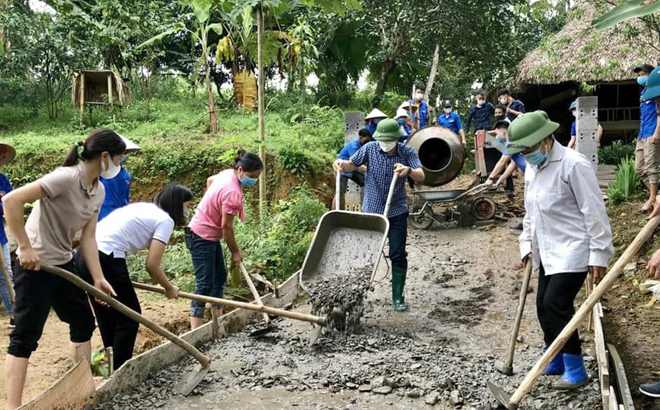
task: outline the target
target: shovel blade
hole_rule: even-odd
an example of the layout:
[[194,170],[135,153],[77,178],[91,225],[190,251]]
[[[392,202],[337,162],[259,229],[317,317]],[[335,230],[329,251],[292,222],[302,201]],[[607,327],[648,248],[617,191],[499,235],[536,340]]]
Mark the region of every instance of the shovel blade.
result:
[[210,366],[202,367],[201,365],[197,365],[194,370],[183,377],[174,387],[175,391],[182,395],[186,396],[190,394],[204,378],[209,372]]
[[486,382],[491,393],[498,402],[506,408],[510,410],[517,410],[518,405],[510,402],[511,396],[507,393],[501,388],[490,381]]
[[323,329],[323,327],[319,325],[313,325],[313,329],[310,334],[308,342],[308,346],[310,347],[314,345],[320,337],[322,333]]

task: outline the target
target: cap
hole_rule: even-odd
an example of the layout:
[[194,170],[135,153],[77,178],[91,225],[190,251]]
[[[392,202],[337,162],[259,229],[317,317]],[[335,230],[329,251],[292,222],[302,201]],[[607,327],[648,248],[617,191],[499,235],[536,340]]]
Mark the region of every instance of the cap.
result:
[[575,110],[576,108],[577,102],[575,99],[570,105],[569,110]]
[[451,107],[453,106],[451,102],[452,101],[446,100],[444,100],[442,104],[443,108]]
[[652,65],[648,64],[642,64],[642,65],[635,67],[633,71],[636,73],[638,73],[641,71],[643,71],[649,74],[654,70],[654,67]]

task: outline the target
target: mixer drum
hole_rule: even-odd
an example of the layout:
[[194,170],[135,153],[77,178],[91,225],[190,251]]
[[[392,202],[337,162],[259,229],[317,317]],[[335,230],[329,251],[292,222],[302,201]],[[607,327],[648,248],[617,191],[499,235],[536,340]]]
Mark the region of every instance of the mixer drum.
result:
[[455,179],[460,173],[464,164],[466,152],[457,135],[450,130],[446,128],[438,126],[424,128],[414,133],[410,138],[407,145],[412,147],[417,152],[425,172],[425,179],[423,183],[425,185],[434,187],[444,185]]

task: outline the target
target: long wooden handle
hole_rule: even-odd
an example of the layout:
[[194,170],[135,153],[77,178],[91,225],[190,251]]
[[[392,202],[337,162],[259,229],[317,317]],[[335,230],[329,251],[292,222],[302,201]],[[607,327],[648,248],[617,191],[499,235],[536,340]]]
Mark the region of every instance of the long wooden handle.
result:
[[202,354],[199,350],[184,340],[175,335],[151,320],[133,310],[110,296],[99,290],[74,274],[58,267],[42,264],[42,269],[50,273],[60,277],[70,282],[87,293],[106,303],[111,307],[121,313],[133,320],[142,324],[149,329],[162,336],[186,351],[196,359],[203,367],[207,367],[210,363],[210,359]]
[[[279,309],[264,305],[260,306],[255,304],[201,295],[180,291],[177,296],[206,303],[219,304],[236,308],[266,313],[274,315],[312,323],[322,326],[326,326],[326,321],[325,317],[321,317]],[[140,289],[163,294],[165,293],[164,289],[156,286],[133,282],[134,287]]]
[[510,404],[518,405],[533,386],[533,385],[544,369],[560,351],[581,322],[592,312],[594,306],[617,279],[622,270],[639,251],[643,245],[653,234],[660,224],[660,216],[656,216],[648,222],[635,238],[625,251],[602,280],[599,285],[595,287],[590,295],[551,345],[550,345],[545,353],[528,373],[518,388],[510,398]]
[[508,368],[512,367],[515,352],[515,348],[525,306],[532,270],[533,263],[530,257],[525,267],[519,298],[518,308],[511,335],[511,338],[506,360],[505,365]]
[[12,281],[8,269],[8,265],[4,255],[4,250],[0,248],[0,263],[4,279],[10,298],[12,305],[15,306],[15,294]]
[[[241,270],[248,285],[255,299],[256,304],[263,307],[263,303],[259,294],[252,281],[252,280],[243,263],[241,262],[239,265]],[[269,315],[266,313],[262,313],[263,317],[266,324],[268,324],[270,321]]]

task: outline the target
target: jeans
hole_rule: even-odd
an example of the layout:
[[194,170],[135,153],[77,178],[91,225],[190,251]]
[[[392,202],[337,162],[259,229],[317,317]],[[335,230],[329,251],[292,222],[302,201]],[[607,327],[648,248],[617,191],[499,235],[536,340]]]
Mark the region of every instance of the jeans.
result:
[[[11,301],[9,292],[4,279],[4,274],[3,277],[0,281],[0,297],[5,307],[5,309],[8,315],[13,315],[13,309]],[[13,284],[13,274],[11,265],[10,252],[9,242],[5,243],[7,244],[2,245],[7,270],[11,279],[11,283]]]
[[[138,333],[139,323],[110,307],[99,304],[95,298],[90,298],[96,317],[104,346],[113,348],[113,369],[119,369],[127,360],[132,359],[135,342]],[[106,279],[114,289],[117,295],[115,299],[138,313],[142,313],[140,304],[130,278],[125,258],[118,258],[99,252],[99,258],[102,270]],[[81,277],[90,283],[94,283],[81,255],[82,252],[78,252],[76,258]]]
[[390,226],[388,235],[389,243],[389,256],[392,263],[392,267],[395,268],[407,269],[408,264],[407,259],[406,245],[407,233],[407,227],[408,211],[406,213],[389,218]]
[[[190,251],[192,258],[196,281],[195,294],[208,296],[222,298],[223,294],[223,288],[227,278],[227,273],[221,245],[219,241],[207,241],[191,231],[187,231],[185,236],[186,246]],[[204,317],[205,303],[193,300],[191,302],[190,315],[194,317]]]
[[[542,265],[539,272],[539,281],[536,305],[538,318],[544,334],[544,339],[546,346],[550,346],[566,325],[572,318],[575,313],[574,304],[575,297],[581,288],[588,272],[574,273],[562,273],[546,276]],[[577,330],[571,336],[561,352],[576,355],[581,353],[581,346]]]

